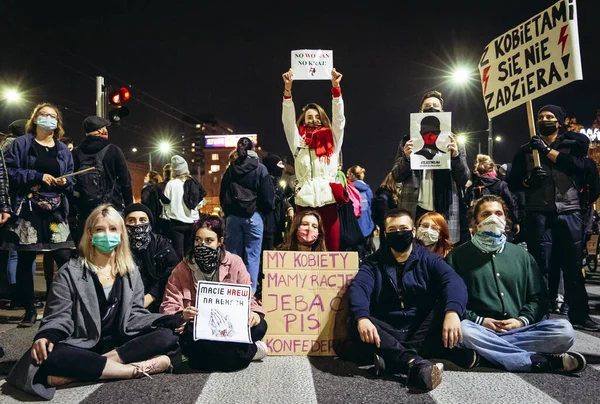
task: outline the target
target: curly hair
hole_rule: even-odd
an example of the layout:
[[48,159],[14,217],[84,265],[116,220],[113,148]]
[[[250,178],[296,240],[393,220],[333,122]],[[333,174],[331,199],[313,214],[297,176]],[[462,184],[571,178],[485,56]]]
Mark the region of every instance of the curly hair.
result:
[[477,221],[477,216],[481,208],[484,203],[493,202],[499,203],[502,207],[505,218],[506,224],[506,230],[510,230],[512,227],[512,223],[509,218],[510,214],[509,210],[506,204],[502,198],[496,195],[491,194],[485,195],[480,198],[476,200],[472,208],[471,214],[470,225],[470,229],[472,233],[476,232],[478,222]]

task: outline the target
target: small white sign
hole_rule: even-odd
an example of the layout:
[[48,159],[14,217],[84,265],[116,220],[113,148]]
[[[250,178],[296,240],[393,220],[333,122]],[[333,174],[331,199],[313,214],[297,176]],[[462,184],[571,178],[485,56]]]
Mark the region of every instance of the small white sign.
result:
[[207,340],[246,343],[252,343],[249,323],[251,289],[250,285],[244,285],[215,282],[199,281],[197,287],[196,306],[199,312],[194,321],[194,340]]
[[291,51],[291,66],[293,73],[293,80],[331,80],[331,72],[333,68],[333,50],[315,50],[303,49],[301,50],[295,50]]
[[413,142],[413,149],[410,157],[411,169],[450,169],[450,163],[451,154],[447,148],[450,142],[451,130],[451,112],[442,112],[440,113],[416,113],[410,114],[410,137]]

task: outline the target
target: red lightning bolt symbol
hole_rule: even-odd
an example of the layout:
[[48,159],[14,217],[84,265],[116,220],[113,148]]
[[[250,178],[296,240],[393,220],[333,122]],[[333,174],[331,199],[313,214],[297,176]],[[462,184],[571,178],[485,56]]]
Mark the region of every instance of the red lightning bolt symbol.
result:
[[561,28],[561,29],[559,37],[558,44],[562,44],[562,57],[564,54],[564,50],[566,43],[567,37],[568,39],[568,34],[565,34],[568,27],[568,25],[566,25]]
[[488,66],[484,69],[483,74],[482,83],[484,83],[484,94],[486,93],[489,77],[489,70],[491,66]]

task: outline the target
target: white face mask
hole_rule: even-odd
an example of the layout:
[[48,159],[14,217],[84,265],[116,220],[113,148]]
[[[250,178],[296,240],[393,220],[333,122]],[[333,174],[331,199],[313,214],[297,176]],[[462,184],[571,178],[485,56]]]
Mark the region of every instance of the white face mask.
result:
[[435,243],[439,240],[439,232],[431,228],[429,228],[419,227],[417,231],[417,239],[422,242],[425,246],[429,246]]

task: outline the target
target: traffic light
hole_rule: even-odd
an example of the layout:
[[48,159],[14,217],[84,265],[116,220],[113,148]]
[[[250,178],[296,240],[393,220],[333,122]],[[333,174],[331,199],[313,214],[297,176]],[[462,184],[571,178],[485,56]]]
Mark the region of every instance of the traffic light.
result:
[[110,121],[115,123],[119,122],[122,118],[129,115],[129,109],[122,104],[129,100],[131,96],[129,89],[122,87],[117,90],[111,91],[109,94],[108,100],[109,104],[114,105],[116,108],[111,109],[109,112],[108,117]]

